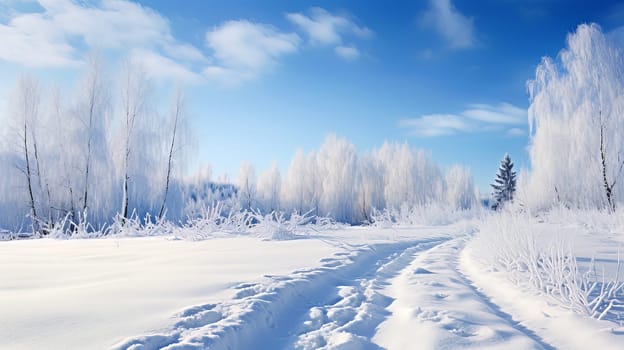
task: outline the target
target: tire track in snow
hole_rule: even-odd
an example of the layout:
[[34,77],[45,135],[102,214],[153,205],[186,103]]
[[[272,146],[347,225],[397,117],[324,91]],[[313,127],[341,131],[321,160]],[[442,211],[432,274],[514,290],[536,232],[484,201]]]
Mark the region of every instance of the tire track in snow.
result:
[[555,348],[537,335],[535,332],[516,321],[511,315],[506,313],[480,290],[472,280],[459,269],[459,263],[457,260],[455,264],[459,277],[463,282],[467,286],[471,289],[492,312],[508,322],[511,326],[535,341],[536,343],[540,344],[543,349],[548,350],[554,350]]
[[328,303],[324,303],[310,308],[304,322],[298,327],[297,336],[286,348],[293,349],[328,349],[337,348],[360,349],[382,349],[371,341],[377,327],[390,313],[385,309],[393,302],[391,298],[380,293],[389,283],[388,281],[401,272],[414,258],[418,254],[444,242],[445,240],[433,242],[417,244],[394,253],[384,259],[378,261],[377,268],[373,269],[363,276],[344,281],[343,285],[336,285],[336,297]]
[[[344,334],[351,330],[352,339],[343,339],[343,343],[353,340],[373,346],[366,336],[370,339],[377,324],[382,321],[386,314],[385,307],[392,301],[374,291],[383,287],[386,282],[412,260],[410,254],[445,242],[449,238],[438,238],[426,240],[386,244],[364,245],[354,250],[336,254],[334,258],[324,259],[321,267],[296,271],[286,276],[267,276],[265,281],[255,284],[242,284],[235,287],[237,291],[234,299],[223,303],[200,305],[187,309],[177,316],[178,320],[171,329],[151,334],[128,338],[117,344],[112,348],[133,350],[144,349],[235,349],[258,348],[275,349],[292,346],[304,334],[311,333],[309,319],[310,311],[340,303],[331,314],[342,321],[340,331]],[[351,315],[354,322],[349,322]]]
[[379,327],[374,339],[375,343],[389,349],[477,348],[534,349],[554,349],[552,347],[499,309],[473,286],[467,278],[458,271],[458,256],[465,243],[466,237],[460,237],[441,244],[419,255],[395,278],[384,292],[395,301],[387,308],[392,313]]

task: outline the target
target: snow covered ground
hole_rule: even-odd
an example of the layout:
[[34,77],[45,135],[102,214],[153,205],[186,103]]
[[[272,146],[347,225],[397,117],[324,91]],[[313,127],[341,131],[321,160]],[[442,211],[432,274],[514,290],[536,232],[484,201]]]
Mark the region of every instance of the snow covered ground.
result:
[[[0,348],[15,349],[59,348],[68,349],[103,348],[126,349],[382,349],[498,348],[521,349],[586,348],[593,345],[602,349],[617,348],[624,344],[624,333],[617,320],[599,321],[571,313],[526,290],[517,289],[504,275],[489,272],[473,255],[470,244],[474,239],[477,222],[465,222],[446,226],[386,229],[361,227],[320,232],[308,238],[284,241],[265,241],[249,236],[217,237],[195,242],[162,237],[67,240],[27,240],[0,242]],[[613,243],[587,235],[587,230],[578,229],[577,243],[584,241]]]

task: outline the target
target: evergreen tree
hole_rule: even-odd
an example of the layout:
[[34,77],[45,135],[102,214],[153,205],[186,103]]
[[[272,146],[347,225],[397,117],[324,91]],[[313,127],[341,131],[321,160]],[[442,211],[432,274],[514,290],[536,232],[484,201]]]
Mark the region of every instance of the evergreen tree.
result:
[[491,185],[493,189],[492,197],[493,197],[492,209],[496,210],[500,209],[505,202],[513,200],[516,187],[516,172],[512,171],[513,167],[513,164],[508,154],[505,155],[501,161],[501,165],[496,176],[495,183]]

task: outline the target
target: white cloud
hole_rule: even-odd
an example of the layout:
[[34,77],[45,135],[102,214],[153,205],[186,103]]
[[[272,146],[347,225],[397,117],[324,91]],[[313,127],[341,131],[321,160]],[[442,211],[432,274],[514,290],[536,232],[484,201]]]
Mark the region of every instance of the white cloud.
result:
[[400,121],[400,126],[406,128],[411,129],[411,134],[415,136],[426,137],[430,137],[450,135],[462,132],[470,132],[473,130],[473,126],[467,119],[460,116],[449,114],[434,114],[430,115],[425,115],[419,118],[405,119]]
[[336,54],[342,58],[346,60],[353,60],[357,59],[360,55],[360,53],[358,49],[354,46],[337,46],[335,49]]
[[519,128],[512,128],[506,131],[508,136],[513,136],[518,137],[527,135],[527,134],[526,130]]
[[32,67],[51,66],[68,66],[77,64],[76,51],[67,41],[63,30],[56,24],[46,19],[40,14],[26,14],[15,17],[6,24],[0,24],[0,55],[0,59],[17,63]]
[[231,75],[240,78],[252,78],[264,70],[276,64],[279,57],[297,51],[300,39],[296,33],[283,33],[268,25],[254,23],[244,20],[226,22],[206,34],[206,43],[213,51],[217,63],[205,69],[206,76],[224,76]]
[[446,40],[449,47],[456,49],[461,49],[474,47],[477,42],[475,36],[474,19],[466,16],[457,10],[450,0],[429,0],[430,8],[421,16],[421,23],[426,26],[431,28],[436,31]]
[[[505,131],[509,136],[520,136],[526,134],[526,130],[520,127],[527,123],[527,110],[507,103],[501,103],[497,105],[479,104],[470,104],[467,109],[457,114],[430,114],[415,118],[404,119],[399,122],[400,126],[410,130],[410,134],[420,137],[431,137],[476,132],[501,132]],[[506,132],[504,127],[515,126],[506,130]]]
[[348,36],[366,39],[372,37],[373,33],[369,28],[356,24],[353,20],[345,16],[332,14],[322,8],[314,7],[309,10],[309,16],[302,13],[290,13],[286,15],[287,19],[305,33],[312,45],[323,46],[333,46],[336,53],[341,57],[348,60],[352,60],[359,57],[359,50],[353,45],[347,46],[343,45],[344,37]]
[[194,73],[188,66],[184,66],[176,61],[198,64],[210,61],[199,49],[187,43],[180,42],[173,37],[168,20],[153,10],[133,2],[122,0],[102,0],[95,3],[76,2],[67,0],[39,0],[40,12],[20,12],[16,10],[12,13],[6,23],[0,23],[0,59],[26,66],[42,68],[76,66],[83,62],[91,50],[111,50],[145,59],[144,65],[147,71],[161,77],[167,76],[172,79],[188,81]]
[[307,16],[301,13],[290,13],[286,15],[287,19],[296,25],[305,32],[313,43],[328,45],[341,44],[343,33],[350,33],[362,38],[367,38],[372,35],[372,31],[368,28],[359,26],[346,17],[334,15],[323,9],[318,7],[314,7],[309,10],[311,16]]
[[489,123],[504,124],[521,124],[527,122],[528,118],[526,109],[520,108],[507,103],[502,103],[497,105],[477,104],[473,104],[469,105],[469,109],[466,110],[461,114],[472,119]]
[[196,83],[201,81],[201,76],[188,68],[186,66],[175,61],[170,58],[153,51],[144,49],[133,49],[129,56],[131,60],[142,66],[149,76],[153,78],[166,80],[181,81],[187,83]]
[[[4,7],[11,8],[0,15],[0,61],[6,61],[29,67],[46,68],[81,66],[92,50],[128,56],[132,59],[141,61],[147,73],[158,78],[195,82],[215,80],[231,85],[256,77],[275,66],[284,55],[295,53],[299,50],[301,39],[297,33],[287,33],[266,24],[255,23],[245,20],[227,21],[206,32],[204,46],[195,46],[175,38],[168,19],[149,7],[128,0],[105,0],[83,1],[61,0],[31,0],[39,6],[17,6],[13,0],[0,0]],[[290,14],[286,16],[314,40],[320,43],[333,43],[337,55],[346,60],[356,59],[361,54],[356,46],[342,44],[342,36],[349,34],[353,37],[362,38],[370,37],[372,33],[368,28],[359,26],[347,17],[333,15],[320,8],[312,8],[309,17],[302,14]]]
[[151,9],[132,2],[120,0],[104,0],[97,6],[81,6],[69,1],[47,0],[40,0],[40,4],[46,9],[46,17],[63,29],[68,36],[75,36],[84,40],[88,46],[99,48],[121,48],[139,45],[156,45],[159,41],[168,42],[173,41],[167,20]]

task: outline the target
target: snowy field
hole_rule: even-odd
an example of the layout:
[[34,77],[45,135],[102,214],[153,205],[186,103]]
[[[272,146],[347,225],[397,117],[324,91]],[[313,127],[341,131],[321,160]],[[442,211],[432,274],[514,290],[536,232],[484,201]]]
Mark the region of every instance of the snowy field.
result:
[[[486,222],[466,221],[452,225],[410,228],[389,228],[357,227],[321,232],[308,238],[282,241],[266,241],[251,236],[214,237],[197,242],[164,237],[59,240],[47,239],[0,242],[0,330],[1,348],[12,349],[62,348],[167,349],[411,349],[465,348],[546,349],[619,349],[624,341],[624,328],[617,312],[600,321],[572,311],[513,279],[513,274],[493,270],[479,252],[479,240],[487,237]],[[568,225],[554,223],[535,225],[550,234],[568,233],[583,269],[593,257],[611,272],[615,271],[618,248],[623,239],[613,233],[613,224],[599,231],[595,223]]]
[[355,3],[323,8],[292,1],[279,5],[248,1],[243,3],[116,0],[0,1],[0,197],[0,349],[112,349],[116,350],[285,349],[377,350],[384,349],[624,349],[624,6],[616,1],[599,1],[594,5],[552,1],[476,1],[432,0],[393,5],[380,13],[378,4]]

